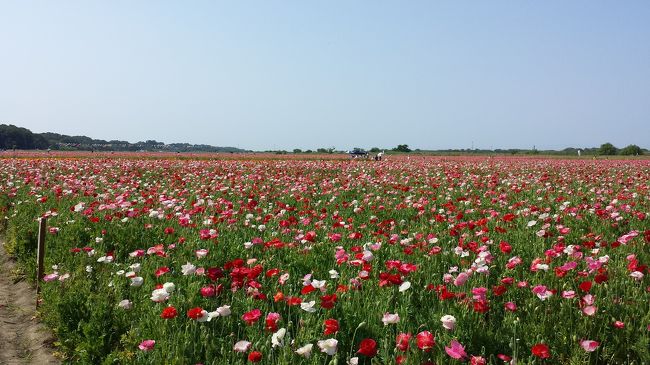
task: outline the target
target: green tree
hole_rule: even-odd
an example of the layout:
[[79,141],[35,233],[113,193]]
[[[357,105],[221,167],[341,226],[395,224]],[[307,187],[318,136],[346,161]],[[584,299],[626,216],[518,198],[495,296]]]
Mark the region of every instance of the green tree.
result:
[[372,153],[376,153],[380,152],[380,149],[378,147],[373,147],[368,151]]
[[605,143],[600,146],[598,153],[601,155],[616,155],[617,151],[618,151],[616,147],[610,143]]
[[294,148],[296,149],[293,149],[293,153],[302,153],[302,150],[298,148]]
[[329,148],[318,148],[317,151],[319,153],[325,153],[330,154],[334,153],[335,149],[335,147],[331,147]]
[[620,154],[623,155],[643,155],[643,151],[639,146],[632,144],[627,146],[620,150]]
[[43,136],[33,133],[28,129],[11,125],[0,124],[0,149],[10,149],[14,148],[19,149],[44,149],[49,147],[47,140]]
[[399,145],[395,148],[392,150],[399,152],[407,152],[405,153],[411,152],[411,150],[408,146],[407,144],[401,144],[403,145]]

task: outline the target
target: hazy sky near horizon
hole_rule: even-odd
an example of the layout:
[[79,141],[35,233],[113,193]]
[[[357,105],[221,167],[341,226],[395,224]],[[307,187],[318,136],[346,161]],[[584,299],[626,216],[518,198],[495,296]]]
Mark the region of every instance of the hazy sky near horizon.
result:
[[597,146],[608,141],[620,147],[631,143],[650,148],[650,1],[307,1],[0,1],[0,122],[18,125],[39,133],[47,131],[106,139],[201,143],[258,150],[330,147],[393,147],[401,143],[420,149],[470,148],[552,148]]

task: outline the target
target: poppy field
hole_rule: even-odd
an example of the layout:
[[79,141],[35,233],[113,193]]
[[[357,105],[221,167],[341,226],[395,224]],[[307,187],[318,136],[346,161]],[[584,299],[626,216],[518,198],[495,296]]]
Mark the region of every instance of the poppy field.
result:
[[47,217],[46,275],[42,279],[40,318],[55,332],[57,352],[68,363],[101,364],[650,364],[650,216],[650,161],[484,157],[392,157],[384,161],[272,159],[197,159],[67,156],[63,158],[5,158],[0,161],[0,206],[7,251],[18,259],[23,275],[34,281],[38,218]]

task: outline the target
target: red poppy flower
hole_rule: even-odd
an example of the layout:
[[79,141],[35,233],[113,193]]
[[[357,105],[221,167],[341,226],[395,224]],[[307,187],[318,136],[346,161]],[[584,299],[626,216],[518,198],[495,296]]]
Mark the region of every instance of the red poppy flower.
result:
[[287,304],[290,306],[300,305],[302,303],[302,299],[298,297],[288,297],[287,300]]
[[167,267],[161,267],[157,269],[155,273],[156,277],[159,277],[164,274],[170,271],[171,270]]
[[208,268],[206,271],[206,276],[212,280],[212,281],[216,281],[224,276],[223,271],[221,268],[213,267],[212,268]]
[[443,288],[439,291],[439,297],[442,301],[451,299],[455,298],[455,294],[453,292],[447,291],[449,290],[445,287],[441,287]]
[[352,232],[354,233],[350,233],[348,236],[349,239],[359,239],[363,237],[363,235],[361,233],[357,232]]
[[401,333],[396,336],[396,348],[403,352],[407,351],[409,347],[409,342],[411,337],[411,333]]
[[252,351],[248,356],[248,361],[255,363],[260,362],[262,359],[262,353],[258,351]]
[[603,283],[604,282],[608,281],[608,277],[607,273],[600,273],[594,277],[595,282],[599,284]]
[[309,285],[303,286],[303,288],[301,290],[301,295],[306,295],[316,290],[311,284]]
[[419,333],[416,335],[416,343],[418,348],[426,352],[432,351],[431,350],[435,344],[435,340],[433,334],[428,331],[424,331]]
[[377,353],[377,348],[376,350],[377,345],[375,340],[368,338],[364,339],[363,339],[359,345],[359,350],[356,352],[358,353],[368,357],[372,357],[376,355]]
[[337,300],[337,296],[336,294],[332,294],[330,295],[326,295],[321,297],[321,307],[325,308],[326,309],[332,309],[334,306]]
[[265,321],[265,329],[272,332],[276,332],[277,331],[278,321],[279,323],[281,316],[277,313],[273,312],[268,314],[267,315]]
[[500,250],[505,254],[509,254],[512,250],[512,246],[507,242],[506,241],[502,241],[499,245]]
[[531,349],[531,351],[533,355],[542,359],[545,359],[550,357],[550,352],[549,348],[546,344],[541,343],[534,345]]
[[200,290],[200,294],[205,298],[210,297],[214,297],[216,294],[216,290],[214,285],[207,285],[209,286],[202,287]]
[[501,295],[505,294],[506,290],[507,290],[505,286],[501,285],[498,285],[493,287],[493,294],[496,296],[501,296]]
[[312,242],[316,239],[316,235],[317,236],[315,231],[310,231],[306,233],[305,234],[303,238],[307,241]]
[[484,313],[488,311],[489,309],[489,305],[487,301],[483,300],[478,300],[473,303],[474,311],[480,313]]
[[187,316],[192,319],[197,320],[202,317],[203,309],[200,307],[196,307],[191,309],[187,312]]
[[242,316],[242,320],[243,320],[249,325],[251,325],[255,323],[261,316],[261,312],[258,308],[248,312],[243,315]]
[[176,308],[172,307],[174,306],[171,306],[164,308],[161,314],[161,318],[166,319],[171,319],[176,317],[178,313],[177,312]]
[[324,322],[325,329],[324,331],[324,335],[328,335],[335,334],[339,329],[339,324],[337,320],[333,319],[326,319]]

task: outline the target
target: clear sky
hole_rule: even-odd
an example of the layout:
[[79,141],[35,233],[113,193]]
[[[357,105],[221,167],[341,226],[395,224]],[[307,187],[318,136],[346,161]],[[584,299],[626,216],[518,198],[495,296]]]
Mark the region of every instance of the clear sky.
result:
[[259,150],[328,147],[394,147],[401,144],[423,149],[477,148],[553,148],[598,146],[608,141],[619,147],[632,143],[650,148],[650,1],[348,1],[56,1],[0,0],[0,122],[20,125],[38,133],[48,131],[106,139],[201,143]]

